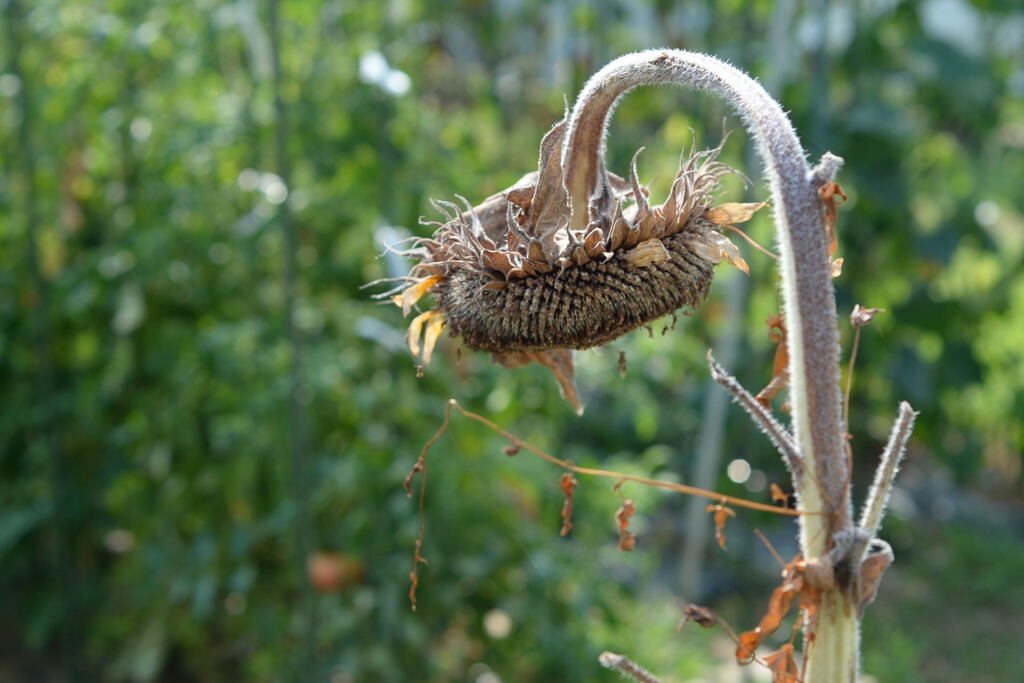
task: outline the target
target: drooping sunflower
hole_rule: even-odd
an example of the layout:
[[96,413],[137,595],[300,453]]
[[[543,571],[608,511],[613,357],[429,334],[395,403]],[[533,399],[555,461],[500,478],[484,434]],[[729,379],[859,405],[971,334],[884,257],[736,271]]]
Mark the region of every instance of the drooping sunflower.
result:
[[436,307],[414,318],[407,333],[411,352],[427,365],[438,337],[446,326],[472,350],[488,351],[507,368],[537,361],[553,370],[564,397],[582,412],[574,383],[571,351],[602,345],[656,319],[688,306],[694,308],[706,298],[716,263],[726,261],[746,272],[748,267],[736,247],[720,230],[723,225],[747,221],[763,204],[728,203],[712,208],[712,199],[723,176],[736,171],[716,160],[723,146],[684,155],[665,202],[655,206],[649,202],[649,191],[638,181],[634,154],[628,181],[604,169],[603,158],[596,172],[599,180],[590,196],[587,217],[573,216],[565,183],[563,140],[568,119],[561,120],[542,138],[538,171],[523,176],[516,184],[474,206],[461,197],[462,207],[450,202],[433,201],[446,221],[423,223],[437,228],[430,238],[415,238],[410,249],[400,253],[420,260],[388,295],[406,314],[427,291],[436,295]]

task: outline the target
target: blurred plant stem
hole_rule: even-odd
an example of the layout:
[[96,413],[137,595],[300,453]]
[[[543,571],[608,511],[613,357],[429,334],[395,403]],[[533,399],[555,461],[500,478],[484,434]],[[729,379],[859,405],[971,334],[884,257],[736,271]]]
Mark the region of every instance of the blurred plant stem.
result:
[[69,528],[68,501],[68,472],[62,455],[55,393],[54,354],[50,324],[50,287],[43,272],[38,233],[40,229],[36,167],[37,151],[34,147],[32,84],[23,67],[26,23],[20,0],[9,0],[6,7],[8,62],[7,71],[16,78],[19,86],[17,93],[18,124],[16,169],[20,169],[20,178],[15,180],[16,196],[20,191],[24,213],[25,261],[28,265],[32,290],[27,305],[35,310],[30,328],[31,344],[36,353],[35,381],[32,416],[33,440],[42,449],[49,464],[52,531],[51,548],[52,569],[58,583],[60,611],[57,627],[61,666],[66,675],[75,678],[82,675],[77,637],[79,602],[73,554],[70,550],[71,532]]
[[301,395],[305,390],[302,379],[303,371],[302,338],[296,323],[296,309],[298,274],[297,250],[298,246],[297,230],[289,206],[288,198],[293,189],[291,182],[291,166],[288,148],[288,125],[286,108],[281,93],[282,74],[279,1],[267,0],[267,11],[272,70],[272,80],[275,120],[275,141],[276,171],[286,189],[285,197],[278,205],[277,219],[285,240],[285,266],[284,297],[286,333],[291,349],[291,358],[288,391],[289,417],[289,443],[292,464],[293,504],[295,508],[296,557],[295,566],[300,587],[300,603],[299,608],[301,646],[297,654],[295,670],[296,681],[310,680],[315,670],[315,619],[312,586],[307,577],[307,563],[311,547],[311,531],[307,501],[309,494],[308,466],[304,430],[304,419]]

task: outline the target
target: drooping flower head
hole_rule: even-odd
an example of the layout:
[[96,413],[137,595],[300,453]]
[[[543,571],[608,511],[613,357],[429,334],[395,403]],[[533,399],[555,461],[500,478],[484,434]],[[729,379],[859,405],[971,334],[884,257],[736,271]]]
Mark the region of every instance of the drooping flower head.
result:
[[[684,307],[696,307],[706,297],[716,263],[726,260],[746,272],[747,267],[735,245],[718,230],[723,224],[747,221],[762,204],[726,204],[712,209],[712,199],[723,176],[734,171],[716,159],[723,146],[687,155],[681,162],[666,200],[653,206],[635,171],[638,153],[633,157],[628,181],[604,169],[603,157],[595,170],[595,190],[590,193],[586,216],[573,215],[564,169],[570,167],[577,152],[565,143],[568,118],[561,120],[542,138],[538,171],[523,176],[516,184],[474,206],[460,196],[463,206],[441,201],[433,202],[446,221],[426,223],[437,228],[432,237],[416,239],[406,254],[420,259],[397,289],[387,294],[406,312],[429,290],[437,297],[437,307],[413,319],[408,336],[413,355],[421,354],[420,334],[425,330],[421,361],[427,363],[438,335],[446,326],[471,349],[491,352],[506,368],[536,361],[554,370],[564,396],[580,411],[573,380],[572,351],[605,344],[641,326]],[[593,154],[592,148],[578,154]]]

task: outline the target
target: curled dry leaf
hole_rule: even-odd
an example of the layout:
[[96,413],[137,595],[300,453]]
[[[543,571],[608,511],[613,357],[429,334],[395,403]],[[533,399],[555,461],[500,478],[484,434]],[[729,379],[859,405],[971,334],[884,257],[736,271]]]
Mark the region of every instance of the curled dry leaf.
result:
[[618,356],[617,365],[617,369],[619,374],[621,378],[625,378],[627,374],[628,366],[627,359],[625,351],[620,350]]
[[418,571],[417,572],[419,563],[428,564],[427,559],[421,555],[422,542],[422,538],[418,538],[415,543],[413,564],[413,568],[409,575],[410,581],[410,588],[408,594],[412,611],[416,611],[417,605]]
[[787,330],[781,314],[777,314],[769,317],[766,322],[769,328],[769,337],[776,345],[773,363],[772,378],[768,385],[758,393],[756,399],[769,409],[771,402],[780,391],[788,385],[788,370],[789,362],[787,342]]
[[578,484],[578,482],[571,473],[567,472],[562,475],[560,482],[560,488],[565,497],[561,511],[562,526],[560,530],[560,535],[565,536],[569,534],[573,526],[571,518],[572,515],[574,491]]
[[[790,610],[794,597],[799,597],[799,607],[803,612],[807,622],[813,624],[822,592],[805,580],[804,569],[806,564],[798,558],[785,566],[782,573],[782,583],[774,590],[770,599],[768,609],[757,627],[738,636],[735,655],[738,663],[742,665],[749,663],[754,660],[756,649],[762,641],[776,631]],[[813,638],[813,627],[809,630]]]
[[683,616],[677,625],[676,630],[682,630],[686,623],[692,621],[704,628],[708,628],[712,627],[718,623],[718,619],[710,608],[691,603],[683,606]]
[[772,673],[772,683],[798,683],[800,675],[792,644],[786,643],[779,650],[764,656],[764,664]]
[[851,324],[855,327],[862,327],[871,323],[875,315],[881,312],[885,312],[885,309],[863,307],[859,304],[856,304],[851,312],[850,319]]
[[865,607],[873,601],[876,596],[881,577],[894,560],[894,554],[889,544],[876,538],[872,543],[871,551],[861,564],[859,575],[859,596],[858,604],[861,614]]
[[726,541],[724,531],[727,520],[731,517],[735,517],[735,512],[731,509],[721,504],[707,506],[706,512],[714,512],[715,538],[722,550],[726,550]]
[[629,529],[629,520],[635,513],[635,507],[634,502],[630,499],[624,499],[621,506],[616,513],[616,517],[619,533],[619,541],[618,548],[623,551],[630,551],[634,550],[635,544],[635,535]]
[[[837,249],[838,245],[835,229],[838,213],[838,208],[848,200],[848,196],[845,194],[837,183],[831,182],[820,187],[818,192],[825,208],[826,218],[826,228],[829,240],[828,253],[830,257],[834,254]],[[842,201],[837,201],[838,196]]]

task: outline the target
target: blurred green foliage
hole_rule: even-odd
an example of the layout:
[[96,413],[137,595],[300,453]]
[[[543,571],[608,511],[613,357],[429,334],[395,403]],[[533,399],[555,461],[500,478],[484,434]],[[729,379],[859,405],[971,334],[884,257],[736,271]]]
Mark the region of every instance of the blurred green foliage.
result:
[[[688,478],[707,380],[703,359],[731,315],[746,319],[738,375],[752,388],[769,380],[772,349],[763,320],[777,310],[773,263],[752,253],[752,295],[743,310],[727,310],[719,294],[666,335],[637,333],[605,350],[577,356],[587,415],[574,417],[541,367],[502,372],[447,340],[421,380],[405,352],[401,311],[373,303],[360,285],[405,267],[379,255],[386,240],[414,231],[430,197],[482,199],[535,167],[538,141],[591,72],[622,52],[665,45],[709,51],[762,76],[770,72],[812,156],[830,150],[847,159],[840,181],[852,199],[841,212],[839,302],[885,308],[862,340],[850,421],[859,480],[867,478],[900,398],[921,410],[910,463],[924,473],[953,473],[957,492],[1019,506],[1024,425],[1024,210],[1024,13],[1013,0],[808,2],[469,2],[282,0],[276,18],[262,1],[6,0],[0,87],[0,401],[0,680],[437,680],[582,681],[615,680],[595,664],[602,649],[622,650],[672,680],[708,676],[721,658],[720,635],[674,630],[681,500],[627,486],[638,505],[636,553],[615,551],[615,496],[602,482],[581,481],[572,539],[559,539],[558,472],[525,454],[507,459],[501,438],[460,420],[431,453],[419,611],[410,614],[406,594],[418,513],[400,485],[451,396],[561,457],[647,475]],[[999,640],[960,615],[998,602],[1022,562],[1013,540],[981,545],[971,527],[929,537],[942,557],[914,551],[914,532],[893,538],[899,557],[884,605],[868,613],[865,666],[880,680],[985,680],[986,670],[1019,679],[1020,661],[980,656]],[[681,147],[718,141],[722,106],[692,93],[647,89],[626,98],[611,129],[609,164],[620,172],[642,144],[641,174],[663,193]],[[730,553],[712,556],[707,599],[742,624],[763,605],[775,573],[749,528],[773,529],[785,545],[789,523],[746,513],[730,529]],[[768,481],[783,481],[784,471],[760,437],[735,410],[729,417],[726,458],[744,458]],[[345,569],[334,588],[311,594],[306,561],[315,552]],[[893,523],[909,529],[936,510],[927,504],[898,507]],[[724,158],[757,179],[738,129]],[[937,596],[954,594],[966,576],[972,581],[951,616]],[[279,49],[283,122],[275,112],[274,45]],[[986,532],[986,540],[1019,538],[1019,523]],[[770,244],[770,220],[759,216],[750,232]],[[289,258],[299,266],[294,296],[286,285]],[[763,497],[736,484],[722,478],[721,491]],[[947,661],[921,668],[938,642]],[[630,358],[627,378],[614,370],[620,349]],[[1003,609],[999,625],[1021,620]]]

